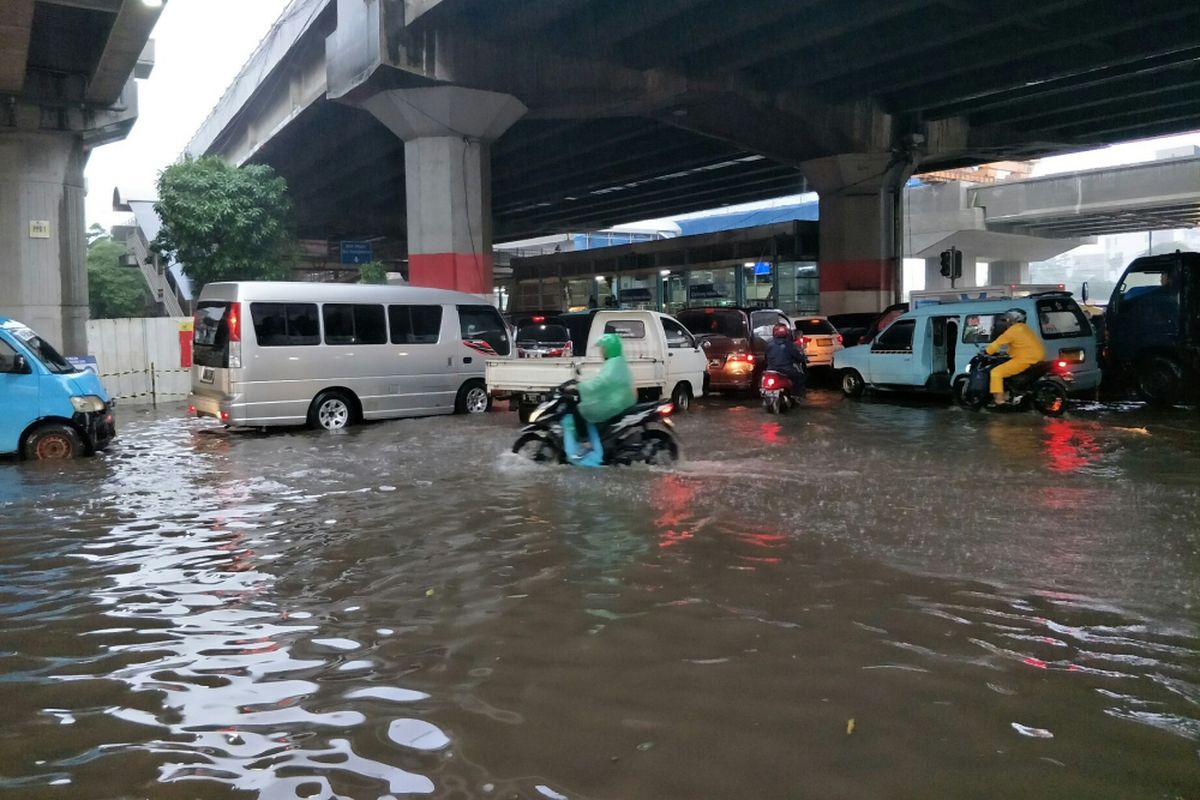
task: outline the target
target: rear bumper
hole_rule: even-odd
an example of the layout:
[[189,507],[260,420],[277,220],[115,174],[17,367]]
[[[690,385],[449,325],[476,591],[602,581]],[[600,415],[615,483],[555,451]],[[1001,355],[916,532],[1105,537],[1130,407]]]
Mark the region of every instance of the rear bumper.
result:
[[210,417],[228,423],[232,421],[232,411],[229,403],[210,396],[192,394],[189,398],[190,408],[195,416],[201,418]]

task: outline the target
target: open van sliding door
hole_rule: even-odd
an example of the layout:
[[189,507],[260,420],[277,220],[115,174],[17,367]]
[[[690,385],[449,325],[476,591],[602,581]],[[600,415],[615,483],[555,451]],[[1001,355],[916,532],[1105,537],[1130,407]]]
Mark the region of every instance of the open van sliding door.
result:
[[940,316],[930,318],[926,334],[927,339],[922,358],[923,365],[928,376],[926,388],[933,392],[945,393],[951,390],[950,382],[953,376],[958,330],[958,316]]

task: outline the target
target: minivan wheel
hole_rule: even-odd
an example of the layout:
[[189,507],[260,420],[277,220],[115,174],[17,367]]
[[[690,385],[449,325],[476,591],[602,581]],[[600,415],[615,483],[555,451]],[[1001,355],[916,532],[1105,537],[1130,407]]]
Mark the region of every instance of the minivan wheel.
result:
[[491,406],[491,399],[485,384],[482,380],[475,380],[465,383],[460,389],[456,402],[456,413],[479,414],[487,412]]
[[24,458],[31,460],[62,460],[75,458],[85,450],[82,439],[77,431],[69,425],[58,423],[47,423],[34,430],[26,439],[23,451]]
[[859,397],[863,394],[865,387],[865,383],[861,375],[855,369],[849,369],[842,372],[841,384],[842,392],[848,397],[855,398]]
[[671,402],[677,412],[685,413],[690,410],[692,398],[692,393],[688,384],[681,382],[674,387],[671,396]]
[[1178,364],[1168,356],[1157,355],[1150,358],[1138,367],[1136,378],[1137,390],[1140,396],[1149,404],[1166,406],[1171,405],[1178,401],[1182,384],[1182,372]]
[[353,402],[345,393],[335,390],[323,392],[312,402],[308,416],[308,424],[310,428],[332,431],[345,429],[352,424],[354,417],[354,409]]

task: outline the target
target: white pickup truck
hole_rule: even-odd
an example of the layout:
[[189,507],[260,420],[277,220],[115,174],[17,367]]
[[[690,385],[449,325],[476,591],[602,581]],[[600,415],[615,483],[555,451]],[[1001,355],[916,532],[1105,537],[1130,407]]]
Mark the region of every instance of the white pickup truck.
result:
[[[598,372],[604,360],[596,353],[596,342],[604,333],[614,333],[621,338],[625,357],[629,364],[640,398],[651,399],[668,396],[680,411],[687,411],[693,398],[703,394],[707,360],[696,339],[681,323],[666,314],[650,311],[633,310],[583,312],[591,317],[586,340],[586,356],[566,358],[521,358],[489,359],[486,363],[486,380],[489,392],[494,396],[507,396],[516,403],[523,423],[534,408],[548,397],[552,389],[573,378],[587,379]],[[578,318],[579,314],[563,315]]]

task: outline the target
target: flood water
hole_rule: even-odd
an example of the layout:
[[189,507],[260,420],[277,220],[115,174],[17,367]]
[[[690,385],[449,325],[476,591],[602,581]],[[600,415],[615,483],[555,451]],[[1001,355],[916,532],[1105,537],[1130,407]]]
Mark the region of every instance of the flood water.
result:
[[1065,419],[985,414],[920,402],[852,402],[815,391],[808,406],[780,419],[728,400],[710,401],[679,423],[686,458],[676,469],[583,469],[526,464],[506,453],[518,429],[512,413],[379,423],[338,435],[303,432],[230,434],[171,410],[122,409],[122,441],[107,455],[56,467],[0,461],[0,795],[17,798],[680,798],[1200,798],[1200,412],[1121,406],[1076,407]]

